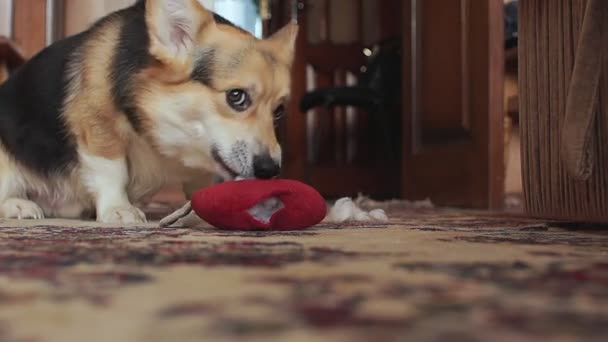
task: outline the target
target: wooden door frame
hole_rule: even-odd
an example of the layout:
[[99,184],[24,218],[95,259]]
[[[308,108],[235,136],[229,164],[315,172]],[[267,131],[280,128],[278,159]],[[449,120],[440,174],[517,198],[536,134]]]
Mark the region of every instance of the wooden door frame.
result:
[[288,0],[284,1],[278,1],[282,4],[276,6],[282,13],[285,18],[278,18],[273,28],[276,29],[290,21],[296,21],[299,25],[299,33],[296,41],[296,52],[293,63],[292,76],[291,95],[287,110],[289,114],[285,118],[281,128],[283,130],[282,138],[284,139],[283,158],[284,163],[282,173],[290,178],[301,181],[305,181],[306,177],[306,121],[305,116],[300,111],[299,104],[300,98],[297,96],[304,94],[306,90],[306,67],[303,62],[304,56],[297,51],[302,51],[302,47],[306,44],[305,24],[300,21],[301,17],[300,12],[304,9],[306,5],[304,0]]
[[12,37],[15,42],[22,50],[26,58],[30,59],[33,55],[46,46],[46,26],[47,14],[46,10],[47,6],[46,0],[18,0],[13,2],[13,8]]
[[503,20],[490,20],[503,16],[503,0],[474,1],[474,5],[466,4],[471,0],[462,0],[470,12],[467,26],[480,28],[467,31],[467,52],[466,62],[470,67],[466,72],[469,78],[468,87],[463,96],[469,101],[469,136],[466,141],[452,141],[439,146],[426,146],[421,140],[421,122],[419,102],[420,63],[424,61],[420,53],[420,23],[423,18],[420,8],[420,2],[425,0],[404,0],[403,13],[403,43],[404,49],[403,86],[403,133],[402,197],[414,200],[430,198],[437,204],[486,209],[501,209],[504,204],[504,127],[503,100],[504,58]]
[[30,58],[39,51],[56,40],[63,37],[62,19],[64,12],[64,0],[14,0],[12,7],[13,14],[12,25],[12,38],[15,42],[22,50],[26,58]]

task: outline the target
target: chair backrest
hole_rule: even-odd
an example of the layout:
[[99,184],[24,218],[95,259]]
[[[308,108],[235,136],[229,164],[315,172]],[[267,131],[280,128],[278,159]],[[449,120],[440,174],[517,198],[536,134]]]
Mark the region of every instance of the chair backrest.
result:
[[401,36],[386,39],[374,45],[366,66],[359,78],[359,85],[373,89],[383,96],[384,100],[390,105],[396,104],[401,97],[402,63],[402,51]]
[[[296,15],[300,25],[301,33],[298,38],[298,56],[294,65],[294,76],[290,114],[279,129],[285,153],[284,168],[286,177],[305,180],[327,197],[339,197],[355,195],[359,192],[378,197],[393,197],[397,195],[399,178],[398,161],[376,162],[378,153],[370,127],[374,119],[372,114],[365,110],[354,106],[316,107],[303,114],[299,112],[301,99],[310,91],[315,89],[348,87],[361,85],[361,67],[372,68],[370,84],[384,84],[377,81],[375,68],[365,56],[366,48],[371,42],[398,34],[401,30],[401,0],[307,0],[303,1],[276,1],[272,3],[291,3],[290,13]],[[384,68],[381,61],[380,70]]]

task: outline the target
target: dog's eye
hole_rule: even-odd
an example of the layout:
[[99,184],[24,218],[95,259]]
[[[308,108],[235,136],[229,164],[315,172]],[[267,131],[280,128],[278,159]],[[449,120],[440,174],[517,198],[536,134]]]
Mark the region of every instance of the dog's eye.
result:
[[279,120],[285,116],[285,111],[286,113],[285,107],[284,105],[280,105],[274,110],[273,114],[274,120]]
[[235,89],[229,90],[226,94],[226,99],[228,104],[235,110],[240,112],[244,111],[249,108],[251,104],[251,100],[247,92],[241,89]]

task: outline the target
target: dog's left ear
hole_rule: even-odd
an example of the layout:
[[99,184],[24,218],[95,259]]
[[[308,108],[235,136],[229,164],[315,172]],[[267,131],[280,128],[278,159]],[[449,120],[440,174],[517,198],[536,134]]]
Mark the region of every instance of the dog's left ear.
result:
[[162,62],[173,64],[177,63],[184,64],[190,56],[197,36],[205,27],[215,24],[213,14],[202,6],[200,2],[196,0],[146,0],[146,21],[148,28],[148,32],[150,39],[150,53]]
[[277,56],[286,63],[291,65],[293,61],[295,52],[297,36],[298,36],[299,28],[297,24],[292,22],[285,26],[268,38],[266,40],[267,43],[272,45],[272,49]]

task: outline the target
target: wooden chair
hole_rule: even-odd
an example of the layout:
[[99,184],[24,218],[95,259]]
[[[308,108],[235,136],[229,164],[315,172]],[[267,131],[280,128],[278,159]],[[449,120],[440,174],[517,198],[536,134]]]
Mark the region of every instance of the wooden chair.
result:
[[[400,149],[401,143],[394,144],[395,135],[380,133],[388,126],[386,120],[395,117],[383,115],[386,104],[383,97],[376,96],[377,90],[364,79],[368,76],[362,70],[370,67],[369,55],[374,52],[369,45],[400,34],[400,19],[401,1],[389,0],[377,1],[378,5],[373,20],[379,23],[379,31],[369,37],[365,35],[367,25],[365,0],[348,2],[348,8],[342,8],[332,1],[316,0],[273,2],[277,7],[281,3],[283,7],[274,9],[274,25],[268,25],[267,31],[279,27],[280,18],[292,20],[297,17],[301,33],[297,41],[297,53],[293,73],[292,99],[288,108],[290,114],[280,123],[277,131],[284,150],[283,177],[304,181],[311,185],[328,198],[356,196],[359,192],[377,198],[394,198],[400,195],[400,158],[388,158],[388,149]],[[346,23],[340,23],[341,17],[349,17]]]
[[[338,86],[317,88],[306,93],[300,101],[300,110],[304,113],[323,107],[325,114],[333,115],[336,107],[343,107],[343,112],[348,106],[366,112],[368,116],[368,128],[373,156],[367,163],[381,163],[392,160],[400,161],[401,129],[401,65],[402,61],[401,50],[401,37],[397,36],[378,43],[370,51],[375,51],[361,68],[361,72],[357,74],[358,81],[356,86]],[[313,135],[317,144],[314,145],[313,155],[320,155],[322,147],[317,143],[321,140],[318,129]],[[348,154],[345,150],[342,155]],[[348,139],[345,135],[342,139]],[[347,144],[343,142],[342,147]]]

